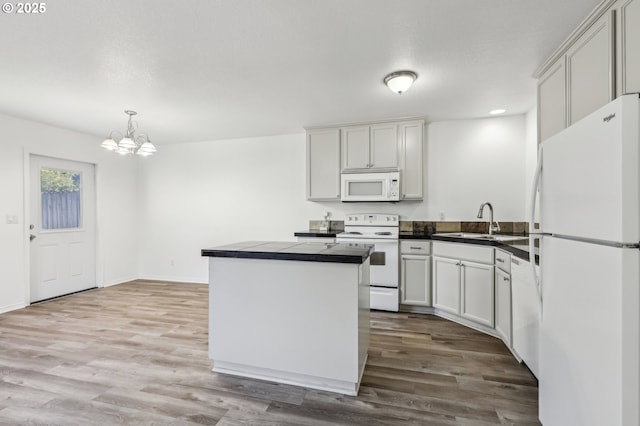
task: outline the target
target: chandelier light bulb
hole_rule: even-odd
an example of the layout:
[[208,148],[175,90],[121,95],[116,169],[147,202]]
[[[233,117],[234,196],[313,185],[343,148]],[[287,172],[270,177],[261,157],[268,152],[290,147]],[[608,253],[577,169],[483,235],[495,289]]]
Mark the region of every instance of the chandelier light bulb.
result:
[[118,144],[110,137],[109,137],[102,142],[101,147],[105,149],[110,151],[114,151],[118,149]]
[[119,143],[119,147],[127,149],[135,149],[137,146],[134,141],[130,138],[128,137],[124,137]]

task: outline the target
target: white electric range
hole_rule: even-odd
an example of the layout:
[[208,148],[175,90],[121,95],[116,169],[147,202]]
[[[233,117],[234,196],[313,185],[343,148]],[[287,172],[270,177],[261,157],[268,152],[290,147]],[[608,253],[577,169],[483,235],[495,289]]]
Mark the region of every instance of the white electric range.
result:
[[370,258],[370,307],[373,309],[398,312],[399,306],[399,296],[398,292],[399,274],[399,215],[387,214],[350,214],[345,217],[345,231],[336,236],[338,242],[350,244],[374,244],[374,251]]

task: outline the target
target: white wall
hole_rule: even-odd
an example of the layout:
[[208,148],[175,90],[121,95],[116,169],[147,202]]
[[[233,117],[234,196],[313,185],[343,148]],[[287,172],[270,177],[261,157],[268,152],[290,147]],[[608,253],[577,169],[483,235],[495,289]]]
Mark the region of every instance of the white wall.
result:
[[207,262],[199,256],[202,248],[245,240],[292,240],[294,231],[307,228],[309,219],[319,214],[314,205],[305,201],[305,135],[299,134],[282,136],[162,146],[152,160],[143,164],[141,170],[140,204],[143,221],[140,258],[141,262],[140,275],[146,278],[207,282]]
[[493,202],[497,221],[525,221],[526,165],[525,158],[526,124],[524,115],[473,120],[437,122],[428,125],[425,137],[425,200],[420,202],[370,203],[309,202],[305,200],[305,135],[301,134],[162,146],[158,154],[141,164],[139,209],[141,221],[140,274],[142,278],[200,282],[207,282],[207,261],[199,256],[202,248],[247,240],[293,240],[294,231],[307,229],[309,219],[321,219],[325,211],[331,211],[333,219],[342,220],[346,213],[361,212],[399,213],[402,220],[439,220],[439,213],[444,211],[446,220],[475,220],[479,205],[485,201]]
[[427,125],[427,157],[428,176],[424,215],[429,220],[439,220],[440,212],[445,212],[445,220],[466,220],[475,221],[479,206],[486,201],[490,201],[494,207],[495,219],[499,221],[524,221],[525,194],[523,188],[525,177],[525,116],[519,115],[505,117],[471,120],[438,122]]
[[[420,202],[370,203],[309,202],[305,200],[305,135],[301,134],[161,146],[157,155],[146,159],[120,157],[99,148],[100,138],[11,117],[0,115],[0,180],[3,194],[0,203],[0,312],[24,306],[28,276],[28,201],[24,195],[25,160],[29,152],[96,164],[98,209],[97,285],[109,285],[140,278],[198,282],[207,282],[207,261],[199,255],[202,248],[244,240],[293,240],[294,231],[307,229],[309,219],[320,219],[327,210],[339,221],[348,213],[359,212],[399,213],[403,220],[439,220],[439,213],[444,211],[446,220],[474,220],[480,203],[492,201],[499,221],[525,221],[526,194],[530,185],[531,139],[535,140],[535,118],[530,115],[429,123],[425,136],[425,200]],[[18,215],[19,225],[6,224],[6,215]]]
[[[136,159],[124,158],[104,151],[98,146],[101,141],[99,137],[84,134],[7,116],[0,114],[0,178],[2,193],[0,201],[0,312],[21,307],[28,303],[26,299],[29,275],[28,271],[29,199],[25,195],[25,172],[28,167],[28,157],[29,153],[92,163],[96,164],[98,243],[97,284],[101,286],[123,282],[137,277],[138,254],[136,232]],[[18,215],[19,221],[18,225],[6,223],[6,215]]]

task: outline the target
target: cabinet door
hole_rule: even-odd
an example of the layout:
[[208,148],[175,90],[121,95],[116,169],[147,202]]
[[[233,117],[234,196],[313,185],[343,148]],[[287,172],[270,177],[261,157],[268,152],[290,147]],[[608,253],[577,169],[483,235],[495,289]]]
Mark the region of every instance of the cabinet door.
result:
[[371,140],[370,145],[370,155],[371,159],[370,168],[398,168],[398,125],[394,123],[392,124],[380,124],[372,125],[370,129]]
[[423,200],[423,170],[424,166],[423,153],[423,135],[424,121],[417,121],[415,122],[400,123],[400,139],[401,165],[402,174],[401,179],[402,195],[402,199],[411,200]]
[[569,120],[568,125],[572,124],[611,101],[614,95],[614,55],[612,11],[606,13],[593,24],[572,46],[567,53],[568,114]]
[[354,169],[366,169],[370,168],[370,130],[369,126],[355,126],[351,127],[346,127],[342,129],[342,166],[343,170]]
[[494,266],[470,262],[461,261],[461,316],[473,321],[490,327],[494,327]]
[[618,54],[617,56],[618,88],[617,94],[635,93],[640,92],[640,0],[619,0],[617,7],[617,38]]
[[431,306],[431,288],[430,284],[431,280],[430,274],[431,268],[429,256],[407,255],[401,255],[401,303],[409,305]]
[[323,129],[321,130],[311,130],[307,132],[307,200],[340,200],[340,133],[339,129]]
[[543,141],[566,128],[566,89],[565,58],[563,55],[540,79],[538,85],[538,112],[539,142]]
[[496,295],[495,300],[495,329],[507,346],[511,347],[511,327],[512,323],[511,310],[511,279],[510,275],[499,269],[495,269],[495,291]]
[[460,311],[460,268],[458,260],[446,258],[433,257],[433,281],[433,307],[458,315]]

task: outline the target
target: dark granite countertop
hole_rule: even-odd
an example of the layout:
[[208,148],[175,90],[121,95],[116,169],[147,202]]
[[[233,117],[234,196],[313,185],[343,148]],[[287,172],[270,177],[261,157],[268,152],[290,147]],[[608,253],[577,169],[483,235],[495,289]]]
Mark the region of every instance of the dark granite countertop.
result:
[[431,235],[433,235],[433,232],[428,229],[424,228],[423,232],[411,231],[400,231],[399,234],[399,238],[402,239],[431,239]]
[[[523,260],[529,261],[529,250],[530,252],[528,237],[523,235],[521,239],[510,241],[504,241],[486,240],[474,238],[443,236],[436,234],[417,233],[410,231],[402,231],[399,235],[399,239],[418,239],[440,241],[492,246],[508,252]],[[536,265],[539,261],[539,254],[537,246],[535,249],[535,255]]]
[[247,241],[217,247],[201,249],[202,256],[211,257],[286,260],[320,262],[362,264],[370,255],[373,249],[373,245],[365,244],[343,243],[297,242]]
[[321,231],[316,229],[310,229],[305,231],[299,231],[294,233],[294,236],[299,237],[316,237],[323,238],[321,237],[330,238],[335,238],[337,234],[343,232],[342,230]]

